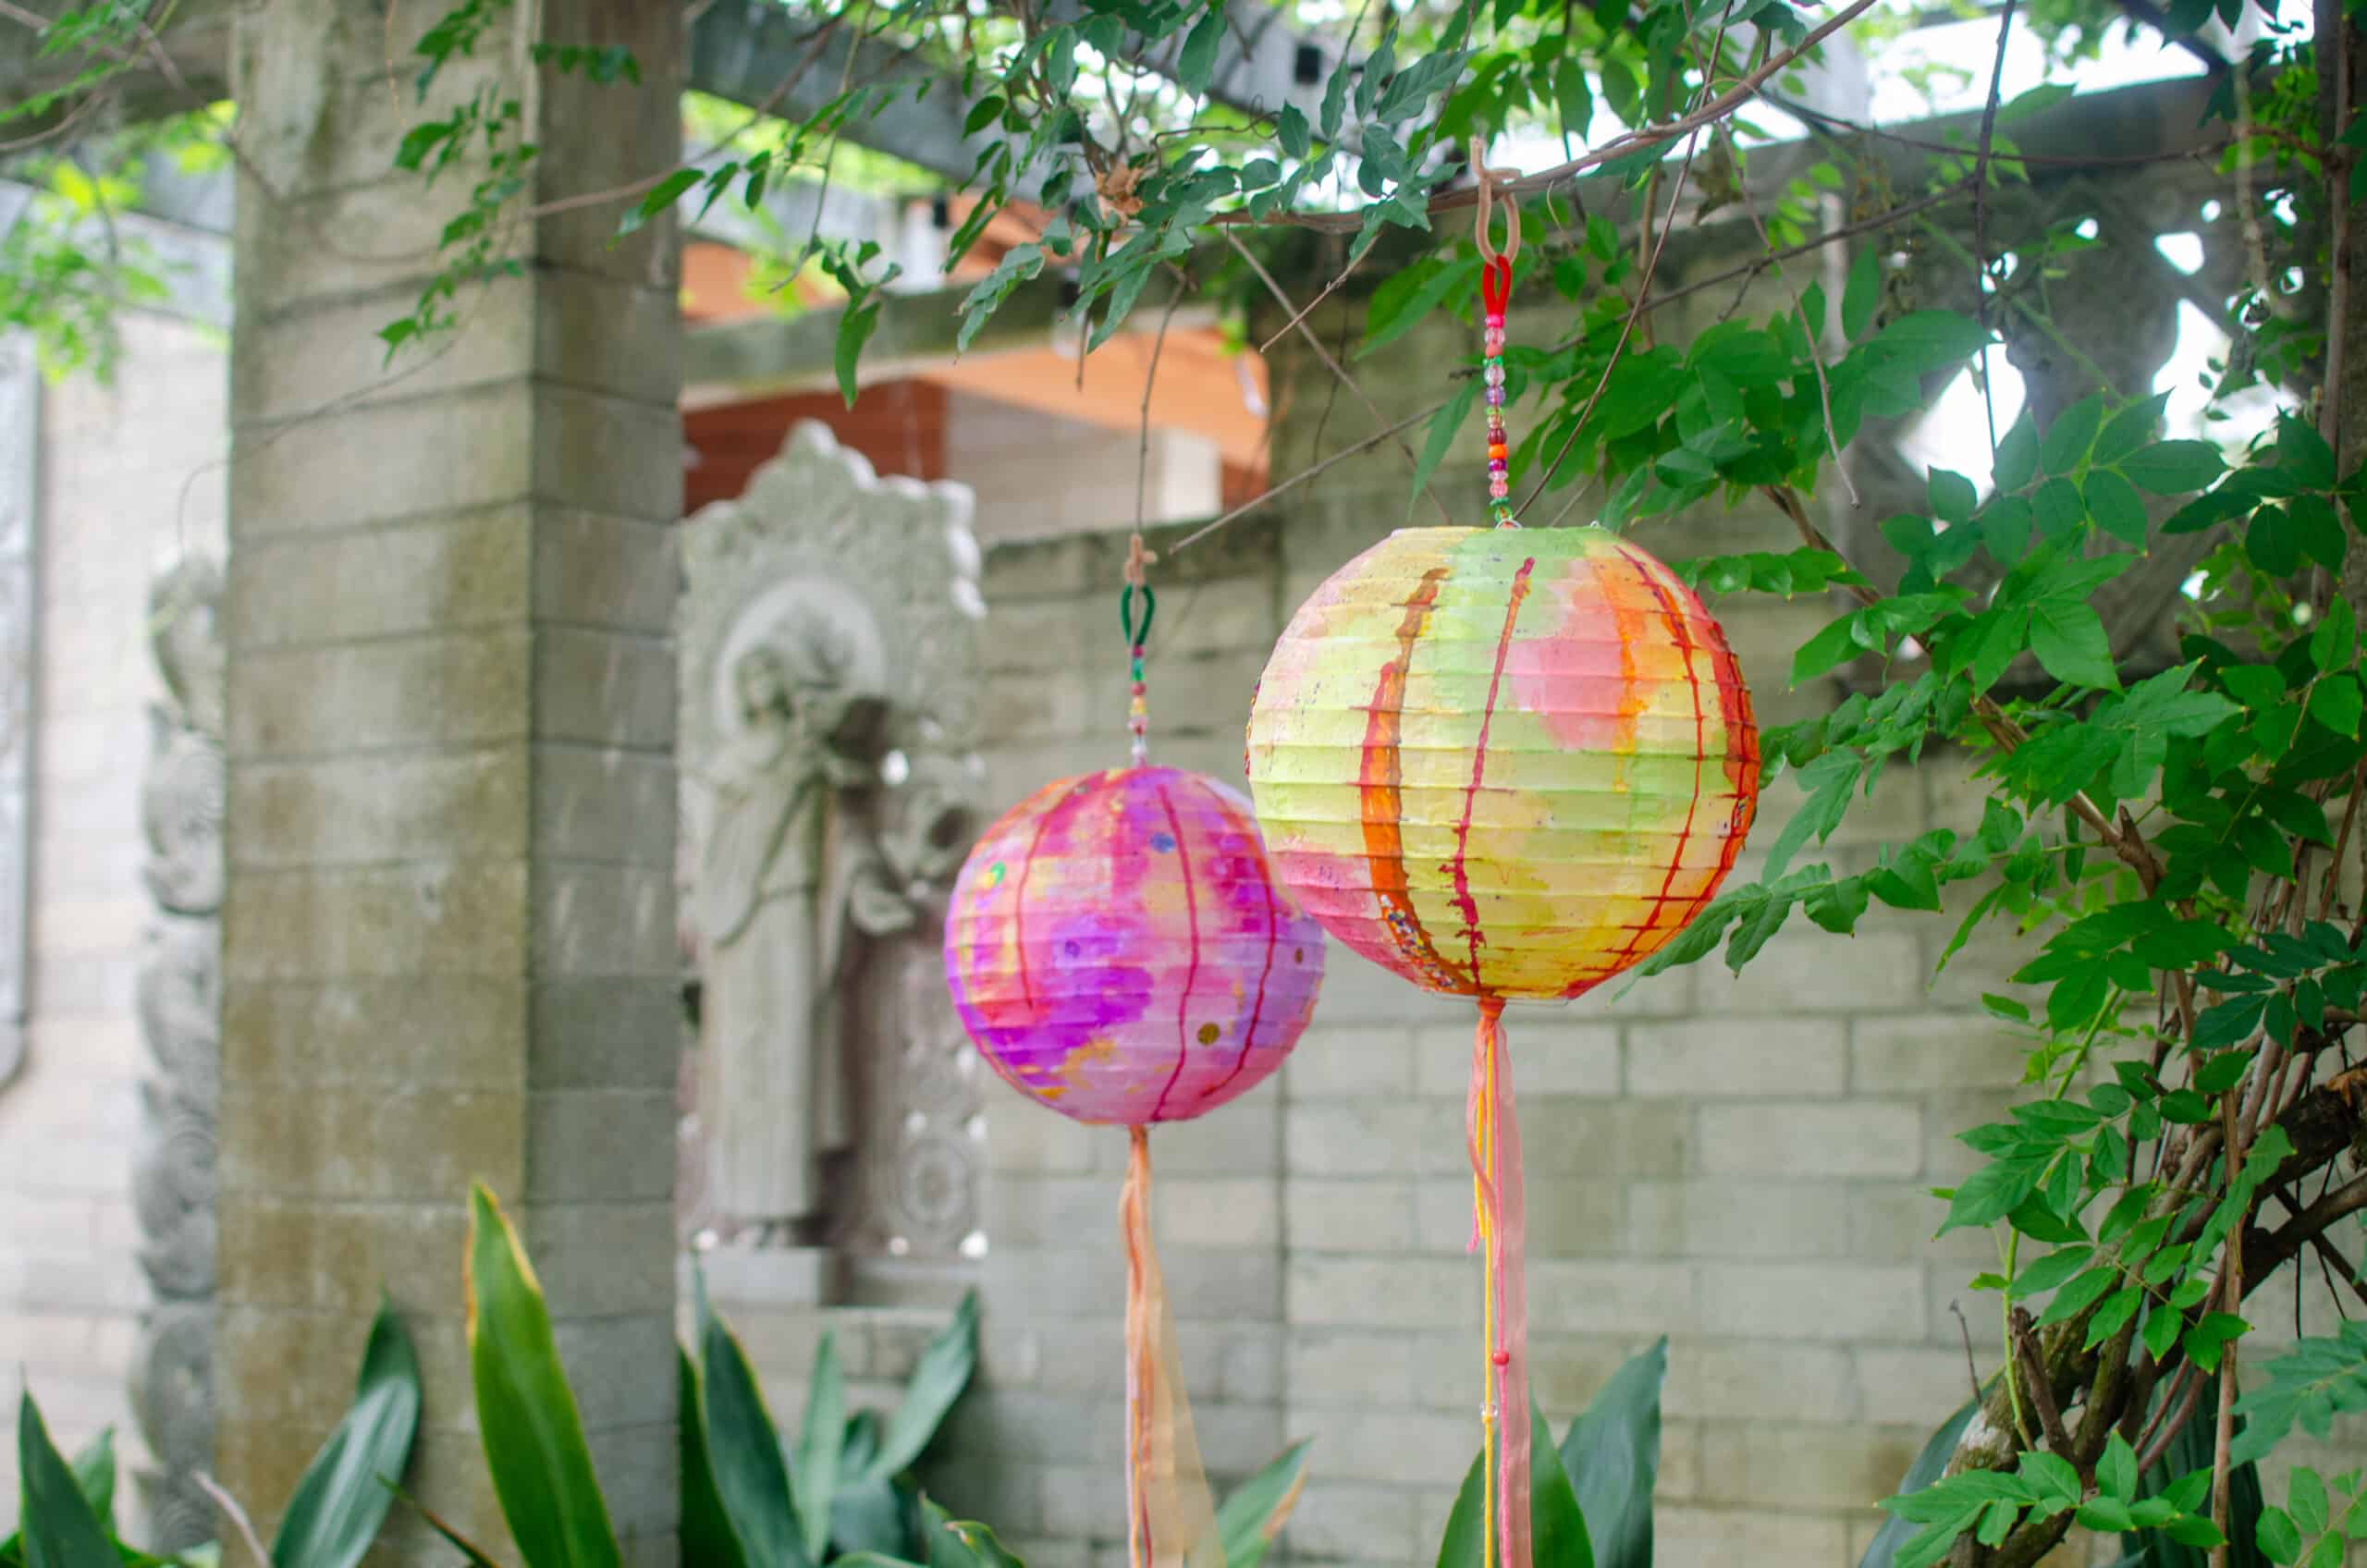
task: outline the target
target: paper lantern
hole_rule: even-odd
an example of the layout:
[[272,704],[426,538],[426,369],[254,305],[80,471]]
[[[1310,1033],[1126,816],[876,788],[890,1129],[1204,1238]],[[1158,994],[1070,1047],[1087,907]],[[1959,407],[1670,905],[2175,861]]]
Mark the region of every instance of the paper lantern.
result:
[[[1755,808],[1759,749],[1747,691],[1721,631],[1690,591],[1648,553],[1598,528],[1529,530],[1510,525],[1501,423],[1490,422],[1491,495],[1498,528],[1401,530],[1336,572],[1298,609],[1276,647],[1252,703],[1246,767],[1277,876],[1323,926],[1355,949],[1429,989],[1478,1001],[1466,1114],[1475,1196],[1474,1244],[1486,1253],[1482,1562],[1528,1568],[1532,1558],[1521,1145],[1501,1011],[1508,998],[1573,998],[1665,946],[1709,901],[1735,860]],[[1488,349],[1491,410],[1501,397],[1502,304],[1510,262],[1491,258]]]
[[1190,1119],[1232,1100],[1271,1074],[1306,1027],[1322,974],[1322,932],[1275,887],[1247,801],[1208,778],[1172,768],[1144,766],[1095,773],[1049,784],[1012,810],[981,837],[956,882],[946,925],[948,982],[964,1025],[995,1072],[1027,1096],[1082,1122],[1135,1125]]
[[1562,529],[1409,529],[1394,533],[1334,573],[1293,617],[1263,673],[1249,723],[1248,771],[1258,817],[1279,877],[1315,919],[1355,950],[1433,991],[1490,998],[1576,997],[1657,951],[1706,905],[1733,864],[1754,812],[1759,752],[1748,692],[1722,631],[1691,591],[1645,551],[1598,527]]
[[1311,1014],[1324,963],[1323,932],[1276,885],[1247,800],[1203,776],[1148,765],[1143,658],[1156,602],[1142,575],[1148,556],[1134,538],[1119,611],[1130,655],[1130,766],[1060,780],[1036,791],[988,828],[965,861],[950,900],[944,948],[948,984],[963,1025],[995,1072],[1032,1099],[1081,1121],[1127,1126],[1130,1157],[1118,1210],[1126,1258],[1126,1444],[1129,1560],[1134,1568],[1223,1568],[1224,1557],[1176,1356],[1172,1320],[1150,1231],[1149,1124],[1192,1119],[1227,1103],[1268,1078],[1297,1041]]

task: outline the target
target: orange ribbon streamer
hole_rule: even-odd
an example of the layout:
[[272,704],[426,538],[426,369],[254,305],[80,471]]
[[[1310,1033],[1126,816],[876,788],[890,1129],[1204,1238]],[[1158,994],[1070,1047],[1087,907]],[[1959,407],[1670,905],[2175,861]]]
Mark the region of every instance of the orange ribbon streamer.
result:
[[1149,1228],[1151,1173],[1146,1127],[1130,1127],[1130,1158],[1119,1211],[1129,1268],[1125,1327],[1128,1534],[1131,1568],[1224,1568],[1223,1551],[1177,1358],[1171,1314]]
[[1483,1563],[1500,1563],[1502,1568],[1532,1568],[1530,1447],[1525,1275],[1525,1215],[1519,1133],[1502,1018],[1502,999],[1484,997],[1480,1001],[1466,1111],[1475,1191],[1474,1247],[1484,1247],[1487,1282],[1484,1307],[1487,1391],[1483,1404]]

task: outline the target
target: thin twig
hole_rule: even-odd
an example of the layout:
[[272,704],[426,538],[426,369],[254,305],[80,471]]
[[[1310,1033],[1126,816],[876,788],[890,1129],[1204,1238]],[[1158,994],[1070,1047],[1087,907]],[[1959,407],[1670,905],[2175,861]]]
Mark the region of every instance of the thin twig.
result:
[[1137,536],[1145,524],[1148,439],[1155,380],[1167,332],[1185,290],[1179,287],[1171,294],[1160,320],[1147,369],[1140,414],[1134,527]]
[[[2222,1345],[2218,1372],[2218,1402],[2214,1464],[2214,1511],[2221,1542],[2212,1551],[2213,1568],[2228,1568],[2232,1514],[2229,1489],[2239,1345],[2231,1339]],[[2248,1217],[2240,1211],[2227,1229],[2226,1261],[2221,1278],[2224,1312],[2239,1313],[2243,1298],[2243,1234]],[[2243,1153],[2238,1135],[2237,1098],[2232,1089],[2220,1095],[2226,1154],[2224,1169],[2228,1187],[2235,1188]]]
[[[1337,380],[1357,398],[1379,424],[1387,423],[1384,413],[1302,319],[1297,325],[1301,336]],[[1225,238],[1285,311],[1293,309],[1293,302],[1284,289],[1237,236],[1228,233]],[[1445,524],[1453,525],[1453,516],[1427,477],[1423,481],[1424,489]],[[1417,474],[1421,462],[1410,445],[1392,431],[1387,432]]]
[[1404,430],[1438,413],[1452,398],[1440,400],[1308,467],[1284,482],[1210,521],[1168,549],[1170,557],[1211,534],[1244,515],[1265,507],[1282,495],[1347,459],[1388,440]]
[[2001,101],[2003,76],[2017,0],[2005,0],[2001,14],[1992,79],[1982,116],[1973,175],[1972,249],[1976,266],[1975,286],[1977,318],[1982,339],[1981,376],[1992,462],[1995,462],[1998,440],[1992,379],[1987,361],[1990,331],[1986,186],[1993,145],[1993,129]]
[[[1646,313],[1651,284],[1683,197],[1685,184],[1699,142],[1698,135],[1687,146],[1684,165],[1672,191],[1667,216],[1641,277],[1637,300],[1625,318],[1621,332],[1600,375],[1570,430],[1525,497],[1515,509],[1515,518],[1531,505],[1551,482],[1572,451],[1606,387],[1640,318]],[[1647,205],[1645,232],[1650,233],[1650,213]]]
[[[1830,386],[1818,345],[1824,333],[1823,325],[1809,323],[1800,295],[1791,294],[1792,309],[1803,330],[1807,350],[1818,387],[1828,451],[1853,508],[1862,507],[1863,501],[1843,462],[1834,424]],[[1753,201],[1745,192],[1740,202],[1766,250],[1772,252],[1774,248],[1772,237]],[[1725,139],[1730,158],[1737,154],[1730,133],[1722,127],[1720,132]],[[1781,265],[1778,262],[1773,268],[1779,288],[1784,283]]]
[[[1878,0],[1852,0],[1851,4],[1820,24],[1794,46],[1774,55],[1720,97],[1677,119],[1625,132],[1564,164],[1497,185],[1498,194],[1512,196],[1534,194],[1568,180],[1580,172],[1685,137],[1742,106],[1767,82],[1874,6]],[[1280,214],[1260,219],[1244,211],[1215,214],[1206,221],[1220,226],[1277,225],[1354,231],[1360,228],[1364,220],[1358,212]],[[1433,216],[1477,204],[1476,188],[1444,192],[1428,202],[1426,211]]]
[[261,1568],[266,1568],[272,1562],[272,1556],[263,1545],[252,1523],[243,1508],[231,1494],[202,1469],[191,1471],[191,1479],[228,1519]]
[[1973,1402],[1977,1406],[1983,1399],[1968,1318],[1959,1305],[1952,1300],[1949,1309],[1958,1319],[1963,1337],[1968,1378],[1971,1390]]
[[1372,251],[1372,246],[1350,255],[1345,264],[1306,306],[1294,313],[1285,325],[1271,335],[1258,349],[1261,353],[1270,351],[1274,344],[1324,303],[1347,279],[1363,259]]

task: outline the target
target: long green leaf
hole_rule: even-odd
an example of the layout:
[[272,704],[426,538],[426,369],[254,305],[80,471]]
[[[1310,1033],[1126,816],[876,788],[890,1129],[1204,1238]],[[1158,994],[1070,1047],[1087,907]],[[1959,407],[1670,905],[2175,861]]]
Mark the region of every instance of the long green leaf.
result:
[[[1534,1562],[1540,1568],[1594,1568],[1587,1526],[1576,1495],[1542,1415],[1532,1411],[1531,1515]],[[1439,1568],[1488,1568],[1482,1560],[1487,1524],[1483,1517],[1488,1484],[1482,1470],[1487,1458],[1484,1449],[1472,1462],[1449,1518],[1438,1558]]]
[[949,1324],[926,1347],[904,1393],[881,1439],[880,1447],[866,1473],[875,1476],[891,1476],[910,1465],[926,1447],[945,1415],[967,1386],[976,1362],[977,1302],[975,1292],[966,1292]]
[[705,1443],[718,1497],[749,1561],[765,1568],[809,1568],[812,1560],[807,1552],[778,1431],[767,1410],[753,1372],[739,1343],[710,1307],[702,1275],[697,1283],[696,1300],[706,1422]]
[[1661,1452],[1662,1400],[1666,1373],[1667,1343],[1665,1338],[1628,1361],[1610,1379],[1569,1429],[1559,1452],[1574,1486],[1587,1526],[1596,1568],[1651,1568],[1653,1547],[1653,1497]]
[[826,1330],[816,1350],[797,1459],[796,1489],[807,1555],[817,1562],[825,1559],[830,1535],[832,1502],[837,1490],[841,1452],[846,1435],[844,1384],[832,1332]]
[[467,1324],[480,1434],[496,1493],[527,1568],[621,1568],[621,1558],[585,1440],[578,1408],[558,1356],[543,1292],[513,1230],[488,1190],[472,1186],[467,1274]]
[[1305,1438],[1285,1450],[1227,1498],[1216,1515],[1227,1568],[1257,1568],[1295,1506],[1305,1481],[1306,1459],[1313,1439]]
[[273,1568],[354,1568],[374,1539],[394,1500],[389,1486],[399,1481],[414,1440],[422,1396],[420,1374],[413,1346],[388,1300],[383,1300],[365,1343],[353,1404],[300,1479],[271,1547]]
[[79,1488],[103,1526],[111,1527],[117,1475],[113,1427],[107,1427],[72,1458],[71,1466]]
[[118,1557],[72,1469],[55,1449],[29,1391],[20,1397],[18,1430],[21,1550],[26,1568],[118,1568]]
[[[1977,1406],[1969,1402],[1952,1415],[1925,1444],[1899,1483],[1896,1493],[1904,1495],[1919,1491],[1940,1479],[1962,1433],[1974,1415]],[[1859,1568],[1892,1568],[1898,1551],[1923,1529],[1924,1525],[1893,1514],[1875,1535],[1859,1564]]]
[[705,1568],[745,1568],[745,1555],[717,1490],[706,1447],[704,1394],[696,1366],[687,1352],[678,1347],[681,1523],[683,1562]]

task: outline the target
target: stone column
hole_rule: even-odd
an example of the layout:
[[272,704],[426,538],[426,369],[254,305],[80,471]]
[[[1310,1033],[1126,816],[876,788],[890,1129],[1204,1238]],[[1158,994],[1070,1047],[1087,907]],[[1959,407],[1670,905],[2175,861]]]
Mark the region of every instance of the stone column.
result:
[[[502,1560],[512,1558],[478,1447],[465,1353],[461,1275],[468,1182],[488,1182],[519,1222],[539,1269],[628,1562],[676,1562],[672,1086],[680,1041],[674,890],[674,521],[680,509],[678,263],[670,223],[612,244],[621,202],[531,218],[509,207],[497,243],[517,274],[457,295],[458,329],[386,367],[376,329],[405,314],[437,264],[436,239],[483,175],[481,152],[429,186],[392,166],[405,130],[477,95],[518,107],[505,147],[534,143],[524,199],[549,202],[660,173],[679,155],[680,7],[664,0],[486,0],[486,31],[418,104],[407,49],[436,8],[389,13],[380,0],[261,0],[240,13],[234,67],[243,153],[238,210],[227,638],[227,789],[217,1473],[269,1533],[308,1457],[341,1414],[382,1285],[418,1340],[427,1389],[411,1490]],[[597,85],[528,63],[536,17],[544,42],[631,48],[642,84]],[[399,1507],[374,1562],[449,1562]]]

